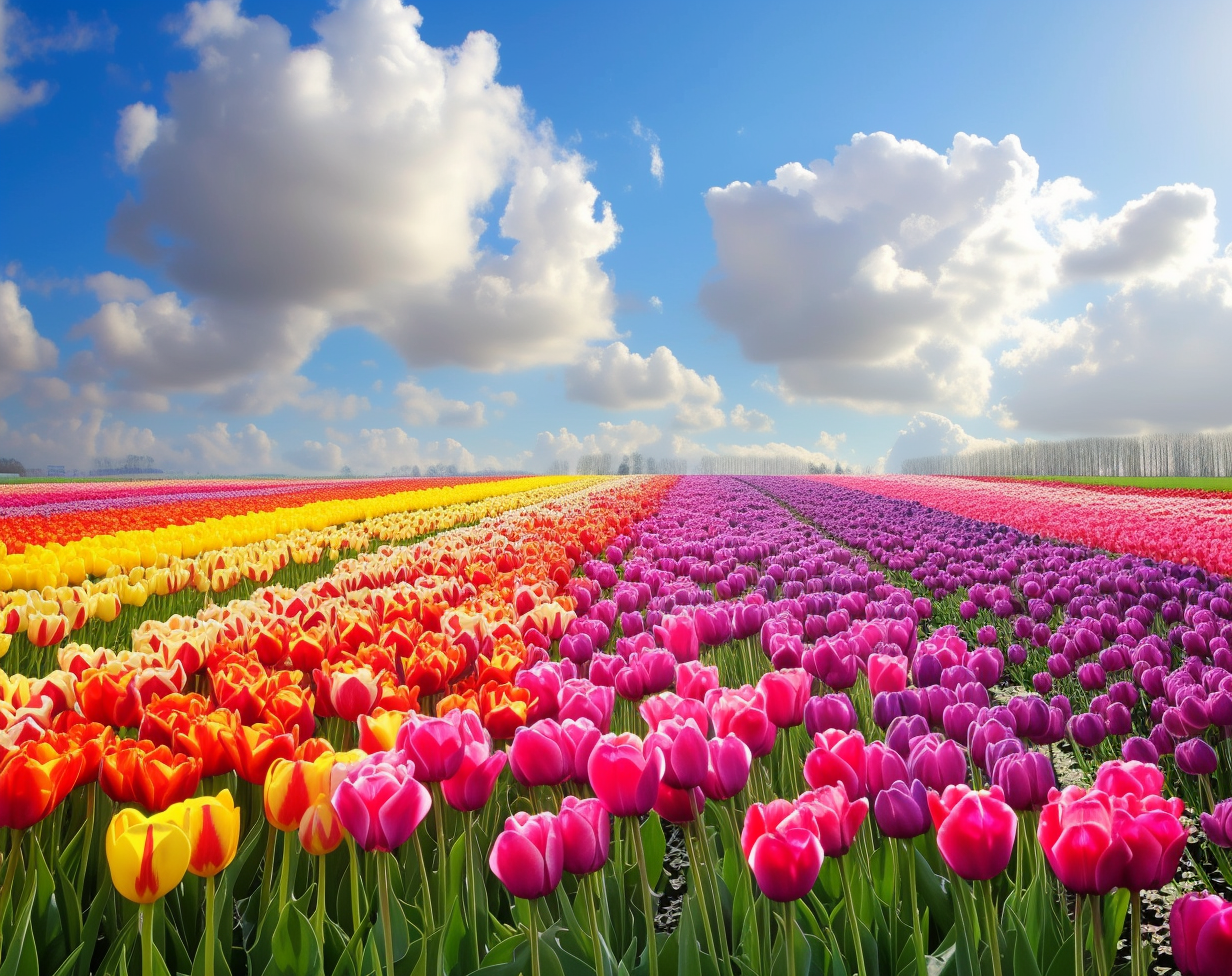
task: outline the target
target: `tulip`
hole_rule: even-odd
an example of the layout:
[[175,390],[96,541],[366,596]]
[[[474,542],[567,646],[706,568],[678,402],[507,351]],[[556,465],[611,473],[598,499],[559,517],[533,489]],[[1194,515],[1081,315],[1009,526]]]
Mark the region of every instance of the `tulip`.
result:
[[588,762],[588,777],[592,788],[606,809],[615,816],[645,816],[653,808],[658,792],[658,786],[665,773],[665,758],[659,748],[645,749],[641,738],[631,733],[618,734],[603,735],[591,753]]
[[768,716],[760,697],[750,685],[738,689],[718,689],[707,692],[706,705],[710,711],[716,736],[722,737],[734,733],[749,746],[754,758],[762,758],[772,752],[778,729]]
[[1005,803],[1002,791],[996,785],[987,791],[975,791],[962,784],[947,786],[940,795],[930,791],[929,808],[937,834],[938,847],[947,864],[959,876],[970,881],[986,881],[1001,873],[1007,866],[1012,854],[1017,825],[1017,820],[1012,809]]
[[569,719],[588,719],[604,733],[609,732],[616,694],[613,688],[596,686],[586,679],[570,679],[563,683],[558,704],[558,721],[563,722]]
[[849,851],[855,837],[867,814],[869,807],[868,799],[862,797],[854,801],[850,800],[845,787],[825,785],[805,793],[797,800],[797,806],[808,810],[814,817],[823,851],[827,857],[841,857]]
[[237,852],[240,835],[240,810],[235,806],[230,790],[223,789],[218,795],[191,798],[175,804],[155,818],[179,825],[188,838],[191,851],[187,871],[199,877],[212,878],[231,864]]
[[569,795],[564,797],[558,817],[563,846],[563,865],[565,870],[577,876],[588,875],[600,870],[608,862],[611,828],[610,815],[597,798],[582,799]]
[[508,758],[504,751],[493,752],[490,739],[485,731],[482,737],[471,739],[464,748],[463,759],[456,773],[442,783],[443,796],[450,806],[457,810],[469,813],[482,808],[489,800]]
[[81,751],[58,751],[48,743],[31,741],[22,744],[0,759],[0,826],[22,831],[36,824],[53,811],[75,786],[85,760]]
[[266,818],[276,829],[287,832],[297,830],[305,812],[323,798],[328,798],[334,757],[331,752],[313,761],[277,759],[269,767],[264,788],[264,807]]
[[870,690],[874,696],[883,692],[902,692],[906,687],[908,662],[906,657],[902,655],[872,654],[868,660],[868,675]]
[[894,783],[906,781],[907,777],[906,763],[902,756],[882,742],[876,740],[866,748],[866,775],[868,796],[874,798]]
[[151,820],[132,810],[124,810],[113,817],[106,836],[106,854],[113,882],[118,892],[127,899],[142,905],[152,904],[177,886],[187,872],[191,856],[190,840],[181,827],[168,819]]
[[864,737],[858,732],[844,734],[835,729],[814,736],[815,748],[809,753],[804,763],[803,774],[808,785],[814,789],[829,785],[843,785],[848,796],[861,797],[865,794],[866,772],[866,757]]
[[1129,847],[1113,831],[1113,808],[1111,798],[1101,790],[1087,790],[1071,785],[1063,791],[1055,793],[1042,810],[1038,830],[1039,842],[1054,872],[1064,885],[1079,895],[1105,895],[1115,888],[1130,859]]
[[505,821],[504,829],[495,841],[489,859],[489,866],[514,897],[533,899],[546,896],[557,888],[564,868],[564,851],[562,833],[557,817],[546,813],[533,815],[519,811]]
[[201,761],[186,755],[173,755],[167,747],[137,740],[120,740],[110,747],[101,760],[99,780],[104,792],[112,799],[121,803],[139,803],[151,812],[160,811],[194,794],[201,775]]
[[588,768],[590,755],[603,734],[590,719],[564,719],[561,724],[562,738],[571,767],[570,779],[583,784],[589,784]]
[[747,812],[741,836],[742,849],[759,888],[766,897],[778,902],[790,902],[803,897],[812,889],[818,878],[823,858],[823,851],[813,818],[807,811],[799,810],[788,801],[779,799],[768,804],[752,803]]
[[666,720],[676,718],[681,720],[692,719],[703,733],[709,732],[710,723],[709,714],[703,702],[697,699],[683,698],[671,692],[663,692],[642,702],[639,708],[639,713],[646,722],[652,732],[657,730],[660,724]]
[[1190,833],[1179,821],[1184,805],[1178,800],[1171,803],[1158,797],[1149,797],[1145,803],[1134,796],[1125,800],[1113,798],[1113,831],[1119,841],[1127,845],[1130,855],[1129,862],[1117,880],[1117,885],[1136,893],[1143,890],[1158,890],[1171,882],[1175,876]]
[[647,736],[644,742],[644,751],[660,749],[664,757],[664,770],[663,781],[671,788],[679,790],[693,790],[700,786],[707,776],[709,762],[709,756],[706,738],[694,720],[673,719],[660,723],[658,729]]
[[705,797],[700,788],[680,789],[670,786],[666,781],[662,781],[659,786],[655,804],[653,809],[663,820],[679,825],[691,824],[698,819],[705,804]]
[[461,731],[458,722],[442,718],[423,718],[411,714],[399,730],[396,740],[396,748],[413,764],[415,778],[422,783],[437,783],[454,775],[461,766],[464,748]]
[[856,728],[859,720],[847,694],[839,692],[811,698],[805,705],[804,714],[805,728],[810,737],[830,729],[837,729],[844,732],[850,732]]
[[812,677],[804,669],[793,668],[766,673],[759,681],[757,687],[769,719],[779,729],[794,727],[803,723],[805,709],[811,691]]
[[1218,764],[1218,757],[1213,747],[1203,739],[1197,738],[1191,738],[1177,745],[1175,749],[1175,757],[1178,768],[1187,775],[1200,776],[1208,776],[1216,771]]
[[1016,811],[1039,810],[1048,802],[1050,792],[1056,785],[1055,774],[1051,763],[1045,754],[1038,752],[1026,752],[1018,754],[1001,756],[994,765],[991,779],[1003,792],[1007,803]]
[[509,748],[509,765],[515,779],[524,786],[557,786],[568,780],[573,775],[573,762],[561,726],[553,720],[545,719],[532,726],[523,727],[517,730]]
[[1151,796],[1161,796],[1164,782],[1163,772],[1156,766],[1145,762],[1113,760],[1102,764],[1097,771],[1094,781],[1094,788],[1115,796],[1123,797],[1131,795],[1140,798]]
[[280,725],[259,725],[255,726],[241,725],[234,732],[223,739],[233,766],[240,778],[255,784],[264,784],[269,768],[276,759],[293,759],[296,742],[293,735],[283,732]]
[[1173,960],[1181,976],[1223,976],[1227,970],[1227,962],[1232,956],[1232,903],[1210,894],[1187,893],[1174,901],[1169,915]]
[[737,796],[747,785],[751,769],[752,754],[747,745],[735,735],[712,738],[707,744],[709,760],[707,774],[702,784],[703,791],[709,800],[724,801]]
[[343,825],[328,797],[321,797],[306,809],[298,827],[298,835],[302,846],[308,854],[322,858],[336,849],[341,843],[345,836]]
[[921,779],[930,791],[944,792],[948,787],[966,783],[968,768],[964,753],[956,742],[929,735],[920,737],[912,746],[908,759],[908,774],[911,779]]
[[407,713],[377,708],[372,715],[364,714],[358,717],[359,740],[358,747],[366,753],[380,752],[394,749],[398,732],[407,719]]
[[1226,799],[1217,803],[1212,813],[1201,813],[1200,818],[1201,827],[1209,842],[1221,848],[1232,848],[1232,799]]
[[385,761],[381,753],[355,765],[338,785],[332,797],[332,803],[344,827],[364,850],[390,852],[408,840],[433,805],[429,791],[402,766]]
[[704,702],[708,692],[719,688],[719,677],[718,668],[714,666],[704,666],[695,661],[678,664],[676,671],[676,693],[682,697]]
[[902,781],[896,781],[877,794],[874,804],[874,814],[879,828],[886,837],[908,839],[921,835],[929,829],[930,821],[927,790],[921,781],[915,780],[909,785]]

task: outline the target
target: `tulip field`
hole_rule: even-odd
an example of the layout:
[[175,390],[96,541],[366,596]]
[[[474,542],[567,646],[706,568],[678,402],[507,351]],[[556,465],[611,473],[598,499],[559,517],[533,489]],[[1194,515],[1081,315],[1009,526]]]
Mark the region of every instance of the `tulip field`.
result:
[[494,976],[983,976],[1226,976],[1232,972],[1232,580],[1232,498],[1218,493],[947,476],[663,476],[35,484],[0,488],[0,943],[0,976],[423,976],[479,973]]

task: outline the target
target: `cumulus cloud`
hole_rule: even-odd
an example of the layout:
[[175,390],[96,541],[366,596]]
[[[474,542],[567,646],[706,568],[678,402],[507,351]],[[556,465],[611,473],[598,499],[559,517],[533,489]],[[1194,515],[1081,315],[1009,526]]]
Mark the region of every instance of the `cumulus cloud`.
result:
[[614,466],[622,455],[642,450],[661,441],[662,433],[656,426],[634,420],[622,425],[602,421],[595,432],[580,437],[563,426],[555,432],[543,431],[538,434],[534,448],[511,460],[510,467],[522,467],[538,471],[547,470],[555,461],[563,461],[573,466],[582,454],[608,453],[613,456]]
[[730,421],[733,427],[741,430],[759,432],[768,432],[774,429],[774,420],[767,414],[756,409],[746,408],[741,404],[737,404],[730,414]]
[[32,314],[22,302],[18,285],[10,280],[0,280],[0,398],[16,390],[18,374],[54,368],[57,361],[57,349],[54,343],[39,334],[35,327]]
[[566,392],[570,399],[616,409],[655,409],[672,405],[676,407],[675,421],[678,426],[694,430],[712,429],[725,423],[725,415],[717,405],[722,399],[722,390],[713,374],[703,377],[696,371],[683,365],[668,347],[659,345],[649,357],[643,357],[618,341],[600,349],[594,349],[566,370]]
[[823,430],[819,434],[816,444],[817,447],[832,454],[838,451],[839,447],[846,442],[847,438],[845,433],[832,434]]
[[0,420],[0,454],[17,458],[29,467],[58,464],[85,469],[95,457],[123,457],[131,454],[158,456],[164,453],[154,433],[148,428],[140,428],[115,419],[108,419],[105,409],[97,408],[80,415],[66,416],[47,415],[20,427],[9,427]]
[[[877,133],[856,136],[830,160],[782,165],[768,184],[734,183],[706,194],[720,261],[715,276],[702,288],[701,303],[715,322],[738,339],[747,358],[777,366],[781,396],[839,403],[867,411],[943,411],[1056,430],[1232,425],[1232,403],[1213,376],[1232,332],[1230,258],[1217,252],[1215,194],[1191,183],[1159,187],[1104,218],[1076,213],[1092,196],[1073,176],[1040,183],[1038,164],[1011,135],[997,143],[960,133],[944,155],[915,142]],[[1104,282],[1111,292],[1079,314],[1045,320],[1039,311],[1078,293],[1087,299],[1093,282]],[[1181,379],[1202,393],[1184,400],[1164,393]],[[1132,387],[1131,406],[1120,402]]]
[[[588,161],[558,144],[548,123],[535,124],[518,88],[497,84],[497,41],[485,32],[471,33],[458,48],[435,48],[421,39],[419,11],[394,0],[344,0],[316,20],[317,44],[293,47],[288,29],[268,16],[247,17],[233,0],[189,4],[179,40],[197,55],[197,68],[171,78],[161,119],[139,103],[125,110],[116,150],[135,170],[139,191],[119,206],[111,227],[113,242],[123,251],[160,269],[195,301],[159,301],[158,324],[94,325],[87,330],[134,382],[155,362],[163,375],[178,376],[182,356],[189,356],[209,382],[233,382],[240,374],[296,370],[330,328],[359,324],[385,339],[415,366],[454,364],[490,371],[572,361],[589,342],[611,338],[615,293],[599,259],[619,238],[617,220],[588,179]],[[118,339],[142,333],[144,352]],[[139,308],[108,313],[113,318],[136,318]],[[497,235],[487,233],[494,204]],[[237,339],[252,353],[235,356]]]
[[423,469],[434,464],[455,465],[460,472],[474,471],[478,467],[475,455],[457,440],[450,438],[422,443],[398,426],[389,429],[369,428],[361,430],[358,435],[343,446],[343,456],[347,464],[358,473],[384,473],[398,467],[419,465]]
[[250,422],[232,433],[227,423],[219,422],[209,427],[204,427],[186,436],[188,450],[183,456],[186,467],[221,473],[242,473],[267,472],[273,469],[275,444],[265,431]]
[[906,427],[900,431],[896,440],[884,458],[884,469],[893,473],[900,471],[903,461],[915,458],[966,453],[984,448],[1002,446],[1013,441],[973,437],[958,424],[944,416],[929,412],[919,412],[912,416]]
[[123,108],[120,113],[120,121],[115,140],[116,157],[122,169],[129,171],[134,169],[142,156],[157,137],[159,125],[159,116],[155,107],[139,102]]
[[395,394],[399,399],[403,414],[409,424],[416,426],[451,425],[467,427],[480,427],[486,424],[484,403],[480,401],[469,402],[447,398],[437,389],[428,390],[412,377],[396,386]]

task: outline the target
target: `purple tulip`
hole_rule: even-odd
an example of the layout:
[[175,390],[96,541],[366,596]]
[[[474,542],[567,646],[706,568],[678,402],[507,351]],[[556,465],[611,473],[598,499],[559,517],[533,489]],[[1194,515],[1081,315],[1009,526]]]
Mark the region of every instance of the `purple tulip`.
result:
[[993,766],[992,782],[1001,788],[1009,805],[1019,811],[1034,810],[1039,812],[1047,802],[1050,790],[1056,786],[1055,774],[1051,763],[1045,754],[1031,751],[1000,757]]
[[931,825],[926,788],[918,778],[909,785],[903,781],[896,782],[876,795],[873,806],[875,819],[881,832],[888,837],[909,839],[925,833]]
[[804,717],[804,724],[810,739],[816,734],[831,729],[838,729],[844,732],[849,732],[856,728],[858,721],[858,716],[849,698],[844,692],[811,697],[805,706]]
[[1068,724],[1068,732],[1078,746],[1092,750],[1106,738],[1107,732],[1104,721],[1098,714],[1087,712],[1071,717]]
[[1218,755],[1212,746],[1202,738],[1192,738],[1178,744],[1175,749],[1175,757],[1178,768],[1187,775],[1209,775],[1215,772],[1218,766]]

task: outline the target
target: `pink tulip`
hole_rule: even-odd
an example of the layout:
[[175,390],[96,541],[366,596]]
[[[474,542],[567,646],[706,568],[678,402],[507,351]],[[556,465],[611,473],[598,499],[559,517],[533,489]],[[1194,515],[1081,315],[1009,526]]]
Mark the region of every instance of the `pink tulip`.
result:
[[749,746],[754,758],[762,758],[772,752],[778,728],[770,721],[761,698],[752,687],[746,685],[739,689],[715,689],[706,694],[706,705],[710,712],[716,735],[722,737],[731,734],[736,735]]
[[577,876],[589,874],[602,869],[607,862],[609,854],[611,827],[610,815],[597,798],[582,799],[569,795],[564,797],[558,818],[563,844],[565,870]]
[[866,792],[866,754],[864,738],[860,732],[844,733],[836,729],[815,734],[814,740],[815,747],[807,756],[803,771],[804,777],[809,786],[815,789],[828,785],[843,785],[850,797],[862,797]]
[[890,655],[874,653],[870,656],[868,662],[868,678],[871,691],[874,696],[881,692],[900,692],[906,689],[907,679],[908,659],[902,655]]
[[812,889],[818,878],[823,858],[821,843],[811,814],[795,807],[788,801],[780,799],[765,805],[756,803],[749,806],[741,836],[742,849],[759,887],[764,895],[774,901],[787,902],[802,898]]
[[567,719],[588,719],[605,734],[609,730],[615,701],[615,690],[610,687],[600,687],[585,679],[572,679],[564,682],[561,688],[558,705],[557,720],[563,723]]
[[403,753],[414,766],[416,778],[422,782],[433,783],[447,779],[457,772],[462,763],[464,746],[459,725],[444,718],[425,718],[412,713],[399,729],[396,738],[396,748]]
[[644,752],[642,740],[631,732],[618,735],[608,734],[603,736],[590,754],[588,772],[591,787],[606,809],[615,816],[644,816],[653,808],[664,773],[665,762],[662,750],[652,749]]
[[699,642],[692,617],[679,613],[663,618],[662,625],[654,626],[654,634],[657,642],[674,656],[677,663],[695,662],[699,656]]
[[706,777],[702,785],[703,792],[709,799],[720,801],[731,799],[740,793],[747,784],[751,770],[752,754],[747,745],[737,736],[729,735],[724,737],[711,739],[708,743],[709,763]]
[[665,767],[663,780],[669,787],[679,790],[696,789],[705,779],[708,771],[709,757],[706,738],[695,721],[673,718],[659,724],[658,730],[647,736],[644,743],[644,751],[658,749],[663,752]]
[[652,732],[657,730],[661,722],[675,718],[683,720],[692,719],[703,733],[709,732],[710,717],[703,702],[697,699],[683,698],[671,692],[664,692],[643,701],[639,707],[639,712]]
[[995,786],[989,791],[975,791],[962,784],[947,786],[942,794],[929,792],[929,807],[937,834],[937,844],[946,863],[961,877],[969,881],[989,880],[1005,870],[1012,854],[1018,821],[1013,810],[1005,803],[1000,789]]
[[718,668],[714,666],[704,666],[695,661],[679,664],[676,669],[676,691],[681,697],[703,701],[710,690],[719,689],[719,677]]
[[570,779],[588,785],[588,765],[590,755],[602,734],[595,724],[588,719],[565,719],[561,724],[562,737],[570,763]]
[[812,676],[799,667],[770,672],[762,676],[757,687],[767,714],[776,727],[780,729],[803,725],[805,707],[811,694]]
[[[475,811],[485,806],[507,761],[507,754],[502,751],[492,752],[490,738],[480,725],[480,736],[469,740],[464,748],[463,760],[457,772],[450,778],[442,782],[443,795],[447,803],[455,809],[464,812]],[[466,712],[477,719],[474,712]]]
[[406,841],[431,809],[432,802],[430,792],[411,775],[405,766],[382,761],[385,755],[379,753],[352,766],[333,794],[332,803],[344,827],[365,851],[392,851]]
[[819,837],[823,851],[827,857],[841,857],[848,852],[860,827],[866,818],[869,807],[868,800],[862,797],[853,802],[842,785],[821,787],[805,793],[796,801],[796,806],[811,813],[816,823]]
[[528,899],[543,897],[554,891],[560,882],[564,866],[564,851],[562,833],[557,817],[547,813],[533,815],[519,811],[505,821],[504,829],[495,841],[489,857],[489,866],[514,897]]
[[561,727],[555,720],[543,719],[534,725],[517,728],[509,748],[509,764],[514,777],[524,787],[561,785],[573,775],[572,757]]

